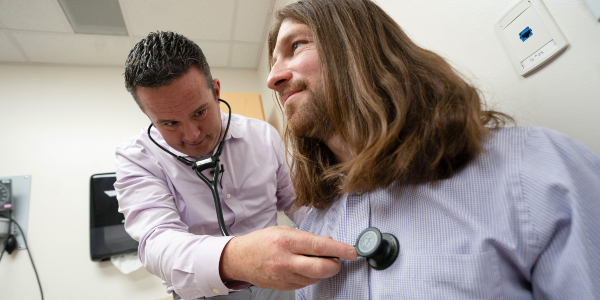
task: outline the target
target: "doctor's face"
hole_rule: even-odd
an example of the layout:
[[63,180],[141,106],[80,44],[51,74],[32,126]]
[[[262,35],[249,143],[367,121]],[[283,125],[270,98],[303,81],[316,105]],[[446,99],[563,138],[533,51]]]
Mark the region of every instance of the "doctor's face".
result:
[[221,123],[220,108],[218,98],[220,94],[220,82],[214,78],[213,83],[217,97],[214,96],[212,91],[208,88],[204,74],[196,67],[192,67],[186,74],[169,84],[157,87],[136,87],[136,92],[145,113],[161,134],[169,146],[178,151],[193,157],[199,157],[207,154],[213,150],[218,142],[221,130]]
[[314,137],[323,138],[327,131],[327,121],[321,69],[319,57],[313,35],[308,26],[290,19],[285,19],[282,23],[278,33],[277,40],[272,55],[272,68],[267,82],[267,86],[279,94],[291,131],[296,137]]

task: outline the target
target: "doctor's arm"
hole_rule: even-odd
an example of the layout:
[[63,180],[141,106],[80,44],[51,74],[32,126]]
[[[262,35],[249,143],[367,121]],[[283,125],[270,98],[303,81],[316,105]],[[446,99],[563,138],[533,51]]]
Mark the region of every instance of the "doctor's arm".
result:
[[188,226],[181,220],[166,179],[162,177],[162,169],[159,164],[144,155],[144,151],[137,151],[129,149],[117,149],[117,181],[114,188],[117,190],[120,210],[126,217],[125,229],[135,240],[139,241],[138,254],[141,262],[148,271],[162,279],[182,297],[191,299],[203,296],[215,296],[214,288],[222,293],[227,293],[227,289],[220,280],[219,269],[219,261],[222,249],[232,237],[214,237],[203,235],[195,235],[189,232]]
[[316,257],[321,256],[337,257],[348,260],[355,260],[357,256],[354,247],[334,240],[328,237],[318,236],[286,226],[275,226],[256,231],[249,234],[231,239],[224,249],[221,259],[220,270],[221,278],[225,281],[245,281],[263,288],[282,290],[288,290],[297,289],[315,283],[320,279],[330,277],[338,273],[341,267],[341,263],[339,259]]

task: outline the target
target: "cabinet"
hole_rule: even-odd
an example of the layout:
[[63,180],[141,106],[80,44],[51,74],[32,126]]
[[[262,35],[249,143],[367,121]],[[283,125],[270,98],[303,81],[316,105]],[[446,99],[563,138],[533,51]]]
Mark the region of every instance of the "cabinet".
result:
[[[244,116],[261,120],[265,120],[264,110],[263,108],[261,96],[260,94],[255,92],[235,93],[228,93],[222,92],[220,98],[228,102],[231,107],[232,113]],[[227,105],[221,102],[220,105],[222,110],[227,114],[228,110]]]

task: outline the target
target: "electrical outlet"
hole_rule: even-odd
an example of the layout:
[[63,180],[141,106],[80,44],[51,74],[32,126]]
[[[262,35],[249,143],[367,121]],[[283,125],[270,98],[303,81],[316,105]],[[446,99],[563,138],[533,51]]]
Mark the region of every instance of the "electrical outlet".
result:
[[516,4],[496,22],[495,29],[501,40],[513,64],[520,75],[524,76],[547,63],[554,57],[559,54],[568,46],[568,42],[541,0],[521,0]]

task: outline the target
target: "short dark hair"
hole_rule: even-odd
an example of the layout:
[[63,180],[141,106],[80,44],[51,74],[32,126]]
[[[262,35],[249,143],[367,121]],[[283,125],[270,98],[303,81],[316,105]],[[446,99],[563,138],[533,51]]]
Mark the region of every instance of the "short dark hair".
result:
[[216,95],[209,66],[205,57],[199,46],[184,36],[170,31],[164,32],[158,31],[151,33],[145,38],[138,42],[130,52],[125,64],[125,85],[127,89],[132,95],[138,105],[143,109],[136,92],[136,86],[149,87],[156,87],[170,83],[179,78],[188,72],[192,66],[196,66],[205,75],[207,86]]

